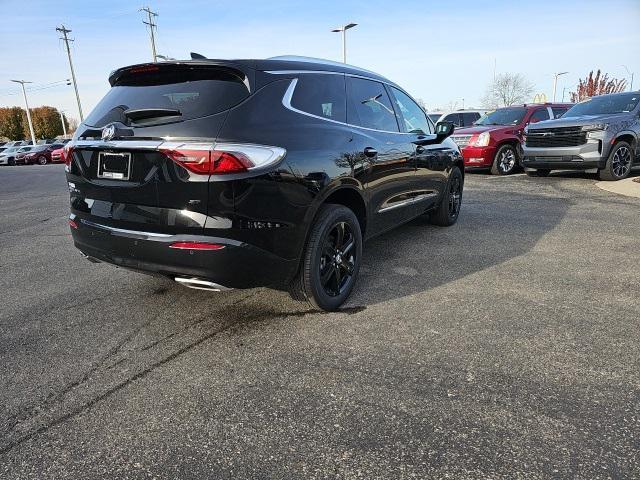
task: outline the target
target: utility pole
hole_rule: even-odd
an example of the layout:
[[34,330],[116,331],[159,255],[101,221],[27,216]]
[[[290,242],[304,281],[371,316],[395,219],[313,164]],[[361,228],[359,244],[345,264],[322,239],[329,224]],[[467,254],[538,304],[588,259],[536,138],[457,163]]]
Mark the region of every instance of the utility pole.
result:
[[143,23],[149,26],[150,34],[151,47],[152,51],[153,62],[156,63],[158,56],[156,52],[155,39],[154,30],[157,26],[157,24],[153,22],[153,18],[158,16],[158,14],[152,11],[151,11],[149,7],[143,7],[138,11],[143,11],[147,13],[148,22],[143,20]]
[[77,84],[70,51],[69,42],[75,40],[68,38],[68,34],[72,32],[63,25],[55,29],[64,36],[59,39],[64,40],[68,56],[69,63],[73,85],[74,87],[77,103],[80,119],[81,123],[84,120],[83,115]]
[[63,113],[61,110],[58,110],[60,117],[63,129],[63,134],[66,139],[67,136],[67,132],[64,118]]
[[631,80],[630,81],[630,86],[629,91],[633,91],[633,85],[634,77],[634,73],[630,71],[628,67],[626,65],[622,65],[630,76]]
[[26,110],[29,127],[32,141],[32,145],[36,145],[36,140],[34,132],[33,125],[30,112],[28,103],[24,84],[27,83],[33,83],[33,82],[22,80],[11,80],[11,82],[17,83],[21,84],[23,94]]
[[556,100],[556,94],[558,77],[566,74],[570,72],[557,72],[559,73],[554,73],[554,78],[553,97],[553,102],[557,101]]
[[347,63],[346,56],[346,31],[351,28],[355,27],[358,24],[354,23],[350,23],[331,30],[332,32],[337,33],[341,32],[342,34],[342,43],[343,63]]

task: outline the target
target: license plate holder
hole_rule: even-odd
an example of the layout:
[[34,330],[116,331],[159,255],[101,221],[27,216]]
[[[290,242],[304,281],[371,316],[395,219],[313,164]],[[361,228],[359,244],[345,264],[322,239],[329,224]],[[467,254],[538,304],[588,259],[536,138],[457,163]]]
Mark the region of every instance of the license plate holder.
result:
[[129,180],[131,171],[131,153],[127,152],[99,152],[98,157],[97,177],[102,179],[119,180],[125,181]]

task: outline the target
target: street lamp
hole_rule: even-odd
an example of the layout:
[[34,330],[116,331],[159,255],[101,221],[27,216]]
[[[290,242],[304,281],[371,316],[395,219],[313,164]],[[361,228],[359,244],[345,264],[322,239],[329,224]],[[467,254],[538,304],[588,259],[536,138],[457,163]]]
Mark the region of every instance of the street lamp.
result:
[[557,81],[559,76],[566,74],[570,72],[560,72],[558,73],[554,73],[554,79],[553,98],[553,102],[555,102],[556,98]]
[[622,65],[630,76],[631,78],[629,91],[633,91],[633,87],[634,73],[629,70],[627,66],[623,65]]
[[66,139],[67,135],[67,132],[63,114],[63,110],[58,110],[59,116],[60,114],[60,118],[62,125],[63,131],[63,135]]
[[342,41],[343,59],[343,63],[346,63],[346,31],[356,26],[358,24],[354,23],[350,23],[348,24],[347,24],[332,30],[331,31],[335,33],[341,32],[342,34]]
[[21,80],[11,80],[11,82],[17,83],[21,84],[26,110],[29,127],[33,145],[36,145],[36,141],[33,126],[29,108],[26,93],[24,84],[27,83],[33,83],[33,82]]

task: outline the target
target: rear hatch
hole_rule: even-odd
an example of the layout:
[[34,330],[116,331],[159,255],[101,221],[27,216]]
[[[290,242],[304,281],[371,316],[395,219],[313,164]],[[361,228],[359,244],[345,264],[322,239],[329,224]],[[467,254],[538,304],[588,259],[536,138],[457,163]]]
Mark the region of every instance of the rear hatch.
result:
[[207,215],[224,216],[233,210],[232,192],[225,192],[225,182],[219,182],[215,212],[208,212],[209,172],[198,164],[208,155],[226,118],[228,110],[246,99],[250,94],[251,74],[237,66],[194,62],[176,62],[135,66],[115,71],[110,78],[112,87],[79,128],[67,159],[73,212],[86,221],[118,228],[165,233],[201,233]]

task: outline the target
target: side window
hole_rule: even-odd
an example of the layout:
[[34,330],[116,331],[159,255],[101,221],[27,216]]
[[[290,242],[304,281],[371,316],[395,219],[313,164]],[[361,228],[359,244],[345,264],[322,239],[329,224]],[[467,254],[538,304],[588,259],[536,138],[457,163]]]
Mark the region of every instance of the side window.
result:
[[554,116],[554,118],[558,118],[562,116],[568,109],[567,107],[552,107],[552,111]]
[[462,119],[460,118],[460,114],[456,113],[452,113],[447,115],[440,121],[452,122],[456,127],[461,127],[462,125]]
[[480,118],[480,114],[476,112],[464,112],[462,113],[463,121],[463,126],[466,127],[471,126],[474,122]]
[[412,99],[403,92],[393,87],[391,87],[397,108],[396,110],[399,112],[404,123],[405,131],[410,133],[427,134],[432,133],[429,121],[428,121],[425,113]]
[[354,125],[378,130],[395,132],[399,131],[395,113],[383,84],[375,81],[352,77],[347,77],[347,87],[348,103],[347,122]]
[[342,122],[346,122],[346,107],[345,80],[343,75],[318,74],[305,74],[299,76],[291,102],[293,107],[304,112],[332,120]]
[[541,121],[550,119],[550,117],[547,109],[546,108],[542,108],[535,111],[531,116],[529,122],[532,123],[536,123]]

